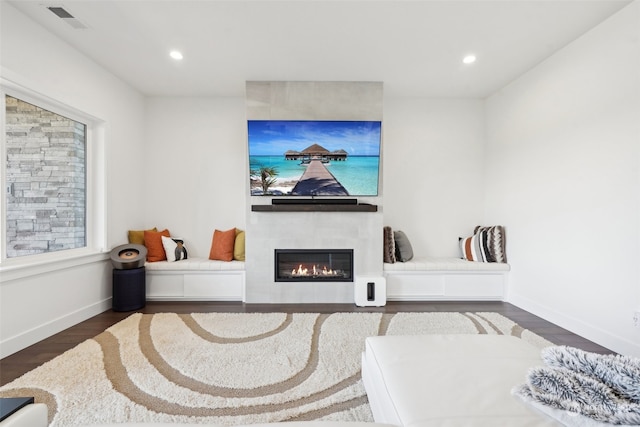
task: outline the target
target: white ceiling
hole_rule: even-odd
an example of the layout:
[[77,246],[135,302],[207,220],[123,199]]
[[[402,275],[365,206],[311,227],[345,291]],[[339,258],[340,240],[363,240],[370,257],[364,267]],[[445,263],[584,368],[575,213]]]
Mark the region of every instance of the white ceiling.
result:
[[[45,0],[22,0],[8,2],[147,96],[243,96],[246,80],[341,81],[382,81],[388,96],[485,97],[504,86],[626,5],[631,0],[475,0],[471,1],[443,0],[353,0],[349,1],[199,0],[67,0],[52,2]],[[62,6],[88,29],[75,29],[44,6]],[[167,56],[171,49],[181,49],[185,59],[178,63]],[[471,66],[462,64],[461,58],[468,53],[475,53],[479,59]]]

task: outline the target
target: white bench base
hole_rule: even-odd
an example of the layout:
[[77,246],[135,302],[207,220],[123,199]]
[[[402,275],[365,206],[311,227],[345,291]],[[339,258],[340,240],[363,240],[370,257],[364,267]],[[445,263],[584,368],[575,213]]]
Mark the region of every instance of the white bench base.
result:
[[223,262],[199,258],[194,258],[173,262],[162,261],[145,264],[146,270],[146,299],[150,300],[219,301],[244,301],[245,274],[244,262],[238,261]]
[[[487,300],[500,301],[506,299],[508,272],[510,268],[509,264],[472,262],[454,258],[419,258],[404,263],[384,264],[384,276],[386,280],[387,301]],[[174,262],[165,261],[146,263],[146,292],[147,300],[224,301],[245,301],[245,264],[241,261],[216,261],[200,258],[193,258]]]
[[484,263],[467,261],[455,258],[421,258],[402,263],[384,264],[384,274],[387,284],[387,300],[410,301],[467,300],[487,300],[500,301],[506,299],[508,273],[510,265],[502,263]]

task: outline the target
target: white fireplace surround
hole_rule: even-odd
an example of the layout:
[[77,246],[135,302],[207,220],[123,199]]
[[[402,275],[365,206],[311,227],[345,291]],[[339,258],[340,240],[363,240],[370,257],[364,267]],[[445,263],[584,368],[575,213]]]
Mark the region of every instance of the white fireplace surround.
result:
[[[258,212],[251,209],[252,205],[271,204],[271,197],[247,195],[247,214],[245,300],[249,303],[354,303],[354,283],[358,276],[383,276],[382,252],[383,204],[382,191],[383,183],[379,182],[379,197],[358,198],[359,203],[370,203],[378,206],[377,212]],[[246,82],[247,120],[369,120],[382,121],[382,83],[376,82]],[[354,249],[353,266],[354,282],[274,282],[274,251],[281,248],[294,249]],[[385,159],[381,157],[380,177]],[[246,188],[250,188],[248,170]]]
[[354,249],[354,277],[363,276],[382,276],[382,219],[380,213],[346,212],[252,212],[247,228],[246,247],[246,278],[245,297],[247,303],[354,303],[354,282],[275,282],[273,271],[274,267],[274,251],[278,248],[325,249]]

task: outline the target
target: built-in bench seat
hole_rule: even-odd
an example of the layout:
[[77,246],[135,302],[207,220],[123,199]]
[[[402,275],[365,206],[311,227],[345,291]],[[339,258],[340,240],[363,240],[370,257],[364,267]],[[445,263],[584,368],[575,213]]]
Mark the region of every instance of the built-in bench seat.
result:
[[[384,275],[386,280],[387,300],[408,301],[453,300],[504,300],[506,295],[509,264],[475,262],[454,258],[420,257],[407,262],[383,263]],[[190,258],[174,262],[163,261],[146,263],[146,294],[148,300],[201,300],[224,301],[244,301],[245,273],[245,263],[241,261],[219,261],[202,258]]]
[[245,265],[244,261],[221,261],[202,258],[190,258],[173,262],[163,261],[145,263],[146,273],[146,294],[148,300],[207,300],[230,301],[244,301]]
[[491,263],[467,261],[459,258],[446,258],[420,257],[406,262],[384,263],[383,269],[386,280],[387,300],[414,300],[418,301],[439,300],[504,300],[506,296],[508,271],[511,269],[508,263]]

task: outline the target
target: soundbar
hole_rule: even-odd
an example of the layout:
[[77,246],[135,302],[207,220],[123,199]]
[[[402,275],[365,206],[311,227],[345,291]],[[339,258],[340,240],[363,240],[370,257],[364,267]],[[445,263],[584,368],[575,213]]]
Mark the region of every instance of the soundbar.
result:
[[278,199],[273,198],[272,201],[272,205],[309,205],[313,204],[328,205],[358,205],[358,200],[354,198],[345,198],[323,199],[294,198]]

